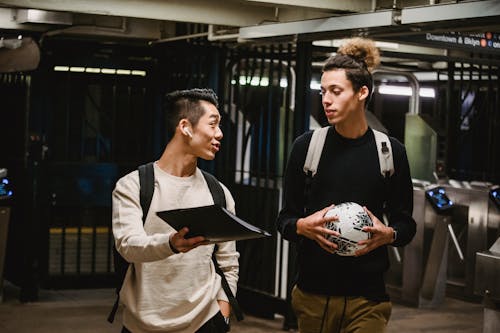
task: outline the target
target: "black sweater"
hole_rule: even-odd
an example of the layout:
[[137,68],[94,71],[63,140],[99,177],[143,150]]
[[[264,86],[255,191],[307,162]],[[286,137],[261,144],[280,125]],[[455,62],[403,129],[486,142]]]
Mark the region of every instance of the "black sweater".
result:
[[390,226],[397,230],[397,239],[393,246],[404,246],[412,240],[416,230],[416,224],[412,217],[413,201],[413,188],[405,148],[399,141],[391,137],[395,173],[388,181],[381,175],[374,135],[370,128],[362,137],[355,139],[344,138],[331,127],[328,132],[317,172],[310,188],[309,203],[305,213],[304,183],[306,178],[303,167],[308,146],[312,136],[312,131],[306,133],[297,138],[293,145],[285,173],[283,207],[278,217],[277,224],[279,231],[285,239],[298,243],[298,287],[307,292],[326,295],[351,296],[363,296],[373,300],[388,300],[383,276],[389,265],[387,246],[380,247],[361,257],[344,257],[326,252],[314,241],[296,234],[296,223],[299,218],[309,215],[332,204],[351,201],[367,207],[382,222],[383,203],[387,201],[387,214]]

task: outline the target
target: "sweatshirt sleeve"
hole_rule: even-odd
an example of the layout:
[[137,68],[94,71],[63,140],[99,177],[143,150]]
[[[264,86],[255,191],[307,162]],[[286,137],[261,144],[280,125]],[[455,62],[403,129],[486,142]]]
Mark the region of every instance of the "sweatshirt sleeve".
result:
[[416,232],[416,224],[412,216],[413,208],[413,188],[407,155],[404,147],[399,141],[395,140],[392,143],[393,149],[395,173],[391,178],[389,182],[389,192],[388,196],[387,209],[389,224],[393,229],[397,231],[397,239],[392,245],[398,247],[407,245],[413,238]]
[[120,179],[117,183],[112,194],[112,227],[117,251],[129,262],[150,262],[166,258],[174,253],[170,247],[169,242],[170,234],[159,234],[147,235],[144,228],[142,220],[142,210],[139,197],[140,188],[139,181],[138,172],[134,171]]
[[[226,278],[227,281],[234,296],[236,296],[238,278],[239,274],[239,261],[238,263],[239,254],[236,249],[236,241],[229,241],[227,242],[218,243],[218,249],[216,253],[217,261]],[[235,215],[235,203],[233,198],[228,189],[221,183],[225,193],[227,205],[227,209]],[[221,286],[216,299],[221,300],[228,301],[228,298]]]
[[296,139],[293,144],[289,159],[287,164],[283,182],[283,205],[277,219],[277,229],[286,240],[294,242],[300,241],[297,233],[297,220],[304,216],[304,209],[305,205],[304,200],[305,173],[303,172],[303,168],[306,152],[306,148],[312,136],[312,131],[309,135],[305,134]]

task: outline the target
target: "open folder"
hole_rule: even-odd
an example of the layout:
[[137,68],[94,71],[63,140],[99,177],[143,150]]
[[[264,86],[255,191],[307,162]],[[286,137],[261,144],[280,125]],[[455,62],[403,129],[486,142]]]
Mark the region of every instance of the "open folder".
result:
[[171,210],[156,212],[157,215],[176,230],[180,230],[184,227],[188,227],[189,231],[185,238],[199,236],[203,236],[212,243],[234,240],[241,240],[258,238],[271,236],[271,234],[243,220],[219,205],[211,205],[209,206]]

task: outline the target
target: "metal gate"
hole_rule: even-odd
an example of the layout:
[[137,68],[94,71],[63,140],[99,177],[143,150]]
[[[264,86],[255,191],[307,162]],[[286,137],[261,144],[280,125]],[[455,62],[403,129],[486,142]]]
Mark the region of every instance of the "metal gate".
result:
[[224,110],[222,130],[224,134],[222,156],[217,157],[217,163],[225,164],[224,173],[219,176],[230,188],[235,198],[237,215],[244,219],[272,233],[272,238],[237,242],[237,247],[240,254],[240,273],[238,297],[247,310],[263,316],[268,316],[285,311],[283,300],[286,296],[286,281],[282,271],[288,269],[286,247],[276,231],[275,221],[281,205],[282,176],[293,137],[296,74],[294,67],[294,52],[291,45],[279,45],[237,49],[230,52],[225,70],[226,74],[224,93],[224,104],[220,109]]

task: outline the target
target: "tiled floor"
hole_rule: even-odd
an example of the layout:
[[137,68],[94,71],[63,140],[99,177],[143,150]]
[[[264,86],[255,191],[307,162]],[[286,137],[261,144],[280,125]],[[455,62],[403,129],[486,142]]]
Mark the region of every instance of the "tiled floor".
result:
[[[120,314],[116,319],[114,324],[110,324],[105,320],[114,300],[114,294],[112,289],[72,290],[55,291],[51,290],[41,290],[39,302],[29,303],[22,303],[18,301],[16,288],[8,284],[4,287],[4,299],[0,306],[0,333],[81,333],[120,332]],[[447,298],[445,302],[438,309],[420,309],[394,304],[392,316],[388,329],[388,333],[418,333],[422,332],[443,333],[459,332],[470,333],[482,333],[483,309],[481,304],[464,302],[456,299]],[[244,321],[233,324],[232,332],[241,333],[273,333],[282,332],[283,319],[277,316],[274,320],[270,320],[253,317],[247,315]]]

